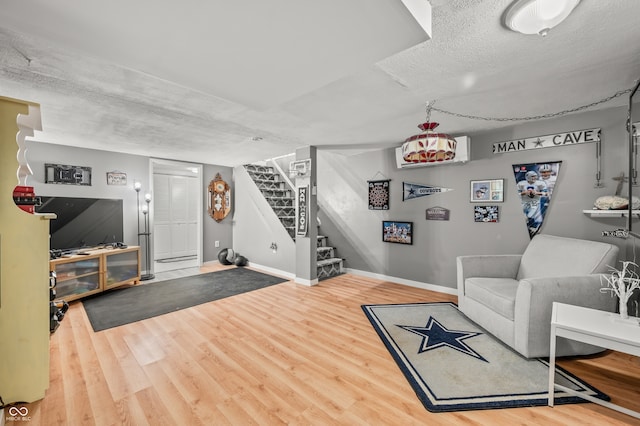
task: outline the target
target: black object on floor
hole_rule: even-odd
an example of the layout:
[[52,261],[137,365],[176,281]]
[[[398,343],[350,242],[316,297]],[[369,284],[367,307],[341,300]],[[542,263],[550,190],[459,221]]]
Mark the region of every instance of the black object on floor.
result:
[[225,270],[186,277],[113,290],[88,297],[82,300],[83,305],[93,328],[95,332],[149,318],[208,302],[266,287],[287,281],[286,279],[243,268],[234,268]]

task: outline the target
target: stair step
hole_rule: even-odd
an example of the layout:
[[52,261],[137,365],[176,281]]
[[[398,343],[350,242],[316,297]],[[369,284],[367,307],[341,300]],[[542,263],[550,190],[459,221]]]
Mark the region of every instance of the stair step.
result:
[[261,192],[266,199],[278,199],[295,200],[289,189],[261,189]]
[[317,250],[317,260],[318,262],[330,259],[335,257],[334,252],[334,247],[318,247]]
[[344,259],[340,258],[330,258],[328,259],[327,259],[320,261],[317,262],[318,266],[322,266],[337,263],[342,263]]
[[265,191],[282,190],[287,189],[284,182],[279,182],[275,181],[267,182],[264,181],[258,182],[254,180],[257,186],[261,191]]
[[290,196],[289,197],[283,196],[270,195],[266,195],[263,193],[264,198],[268,200],[277,200],[294,201],[294,198]]
[[317,275],[319,280],[333,277],[339,275],[343,273],[343,259],[339,258],[332,258],[317,262]]
[[280,182],[277,177],[279,175],[275,175],[266,173],[261,173],[248,171],[249,174],[252,179],[257,185],[262,184],[271,183],[275,183]]
[[292,217],[295,221],[295,208],[291,206],[287,207],[288,206],[279,207],[275,206],[271,206],[274,211],[278,217]]
[[245,164],[244,166],[246,170],[255,172],[264,173],[269,173],[273,174],[274,172],[274,168],[270,166],[264,166],[252,164]]
[[280,176],[281,175],[275,174],[274,175],[267,179],[263,178],[253,178],[253,181],[257,183],[285,183],[284,181],[278,180]]

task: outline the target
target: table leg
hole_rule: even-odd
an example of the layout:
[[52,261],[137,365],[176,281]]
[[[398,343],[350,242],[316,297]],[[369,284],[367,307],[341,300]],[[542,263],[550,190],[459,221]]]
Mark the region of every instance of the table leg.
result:
[[554,396],[555,374],[555,369],[556,347],[556,326],[552,324],[551,327],[550,345],[549,366],[549,383],[548,406],[553,407],[554,405]]

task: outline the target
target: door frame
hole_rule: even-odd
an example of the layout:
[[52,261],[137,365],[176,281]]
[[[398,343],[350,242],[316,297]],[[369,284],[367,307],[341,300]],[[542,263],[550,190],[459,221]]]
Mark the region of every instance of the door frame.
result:
[[[198,183],[198,193],[201,194],[203,186],[203,166],[202,164],[154,158],[149,158],[149,180],[152,197],[150,213],[150,226],[153,231],[155,224],[153,203],[155,196],[153,196],[154,192],[153,183],[156,170],[160,170],[182,176],[191,176],[195,175]],[[203,200],[201,196],[197,200],[197,264],[199,268],[203,263]],[[150,246],[154,247],[155,242],[153,239],[154,232],[152,232]],[[155,264],[155,254],[152,249],[152,263]]]

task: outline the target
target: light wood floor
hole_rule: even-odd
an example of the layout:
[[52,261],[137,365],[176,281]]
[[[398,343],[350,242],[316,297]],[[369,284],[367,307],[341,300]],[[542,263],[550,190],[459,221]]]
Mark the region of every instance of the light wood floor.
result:
[[[363,313],[361,304],[400,303],[423,301],[455,301],[455,297],[362,277],[342,275],[310,288],[289,282],[97,333],[93,332],[81,303],[74,302],[58,330],[51,338],[51,384],[44,399],[26,406],[31,417],[30,425],[285,425],[547,425],[605,425],[640,424],[633,418],[590,403],[544,407],[472,411],[434,414],[427,411],[420,402]],[[611,396],[612,401],[640,411],[640,362],[638,358],[608,351],[604,356],[561,361],[561,365]],[[225,268],[213,265],[209,270]]]

